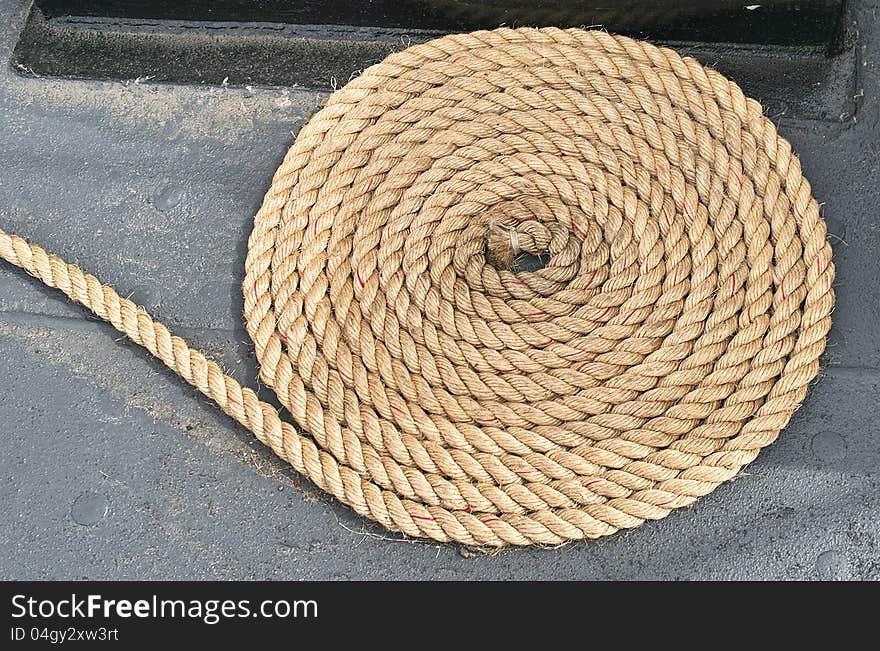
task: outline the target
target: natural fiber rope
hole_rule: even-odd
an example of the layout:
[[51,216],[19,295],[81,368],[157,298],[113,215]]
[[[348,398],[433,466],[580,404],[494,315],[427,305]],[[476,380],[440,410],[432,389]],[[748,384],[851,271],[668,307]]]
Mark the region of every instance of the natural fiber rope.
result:
[[[663,517],[728,481],[779,435],[817,374],[833,307],[833,266],[824,223],[796,158],[757,104],[721,75],[667,49],[598,31],[501,29],[440,38],[389,56],[336,92],[300,133],[274,178],[250,237],[244,286],[246,320],[265,381],[295,420],[297,428],[139,308],[93,277],[15,236],[0,232],[0,255],[84,305],[153,353],[322,489],[386,527],[413,536],[488,546],[546,544],[601,536]],[[515,272],[512,245],[550,259],[538,272]]]

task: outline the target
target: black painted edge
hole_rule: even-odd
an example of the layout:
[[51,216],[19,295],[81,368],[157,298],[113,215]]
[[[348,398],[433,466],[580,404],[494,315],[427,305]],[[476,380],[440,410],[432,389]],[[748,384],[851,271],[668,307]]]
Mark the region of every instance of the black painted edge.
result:
[[[320,90],[341,86],[361,70],[412,43],[428,40],[443,32],[343,26],[219,23],[71,17],[46,19],[36,7],[30,13],[13,53],[12,62],[19,72],[47,76],[236,85],[301,87]],[[789,115],[831,121],[846,119],[855,112],[853,93],[856,69],[851,48],[844,47],[843,54],[828,57],[823,46],[790,47],[678,42],[670,44],[738,81],[748,93],[762,101],[771,115]]]
[[281,24],[322,24],[432,30],[460,32],[494,28],[502,24],[511,25],[603,26],[612,31],[639,38],[709,42],[730,42],[788,46],[817,45],[832,48],[840,33],[841,19],[847,0],[761,0],[753,4],[748,0],[525,0],[371,0],[365,3],[346,0],[323,0],[319,2],[293,2],[289,0],[207,0],[203,2],[182,2],[178,0],[35,0],[35,5],[49,18],[77,16],[162,21],[222,21],[243,23],[266,22]]

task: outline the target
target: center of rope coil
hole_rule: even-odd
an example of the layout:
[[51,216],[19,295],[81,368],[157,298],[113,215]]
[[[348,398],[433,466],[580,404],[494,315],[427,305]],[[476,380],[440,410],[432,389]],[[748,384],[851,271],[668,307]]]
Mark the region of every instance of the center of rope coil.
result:
[[563,265],[566,259],[570,262],[574,259],[572,255],[565,255],[564,251],[568,248],[572,254],[580,247],[574,241],[570,247],[568,241],[573,232],[570,227],[555,220],[550,209],[543,201],[527,200],[506,202],[500,206],[488,211],[488,230],[486,236],[486,260],[500,271],[514,271],[518,256],[524,254],[541,260],[540,267]]

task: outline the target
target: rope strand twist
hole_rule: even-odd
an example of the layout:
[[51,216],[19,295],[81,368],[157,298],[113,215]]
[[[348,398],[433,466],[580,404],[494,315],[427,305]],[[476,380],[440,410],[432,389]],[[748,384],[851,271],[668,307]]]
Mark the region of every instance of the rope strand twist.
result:
[[[302,130],[275,175],[250,235],[244,282],[245,315],[264,382],[274,390],[296,426],[137,306],[91,276],[19,237],[0,231],[0,255],[109,321],[211,399],[299,472],[359,513],[406,535],[480,546],[547,544],[598,537],[665,517],[732,478],[780,434],[817,374],[831,320],[834,270],[824,223],[797,158],[755,101],[720,74],[672,51],[597,30],[500,29],[447,36],[394,53],[335,93]],[[518,272],[514,259],[521,250],[548,259],[542,269]]]

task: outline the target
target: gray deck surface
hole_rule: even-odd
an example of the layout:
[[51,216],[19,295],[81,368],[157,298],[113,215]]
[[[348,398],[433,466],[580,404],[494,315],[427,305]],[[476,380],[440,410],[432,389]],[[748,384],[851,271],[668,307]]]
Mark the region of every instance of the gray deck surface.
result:
[[[854,119],[838,122],[781,116],[779,131],[793,142],[834,235],[838,301],[823,374],[785,432],[741,477],[667,519],[596,542],[585,541],[556,549],[509,550],[490,557],[451,545],[412,543],[366,522],[300,478],[218,410],[115,331],[26,276],[0,263],[0,424],[5,442],[0,453],[0,578],[80,579],[668,579],[876,579],[880,578],[880,386],[880,1],[857,1],[858,37],[856,58],[860,108]],[[209,87],[33,78],[5,65],[28,7],[18,0],[0,0],[0,224],[79,264],[151,310],[161,321],[212,355],[246,385],[255,382],[255,359],[243,325],[239,286],[249,225],[274,171],[299,128],[327,95],[295,89]]]

